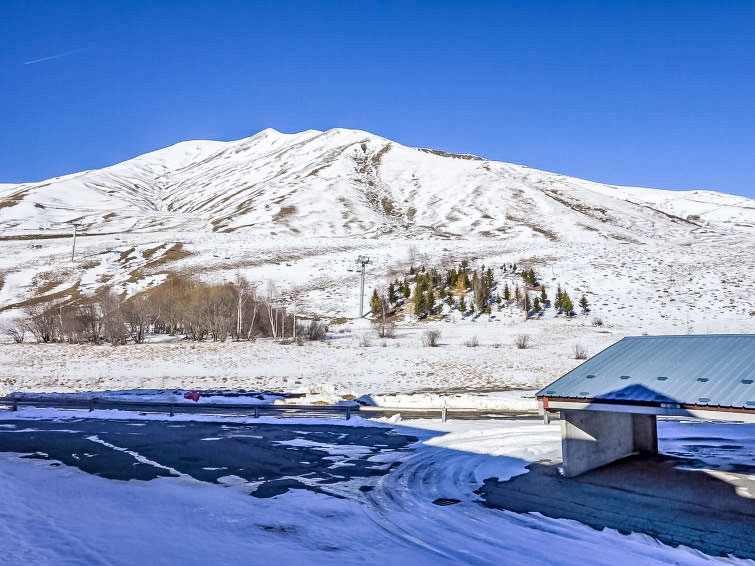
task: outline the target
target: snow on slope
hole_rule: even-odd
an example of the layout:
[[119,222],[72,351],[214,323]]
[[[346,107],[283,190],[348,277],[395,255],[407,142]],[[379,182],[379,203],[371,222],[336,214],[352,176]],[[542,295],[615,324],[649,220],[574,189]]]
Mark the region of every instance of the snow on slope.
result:
[[[550,287],[560,284],[575,293],[586,293],[598,314],[636,334],[654,329],[695,328],[702,330],[751,327],[753,250],[755,243],[755,200],[705,191],[680,192],[610,186],[468,155],[453,155],[434,150],[410,148],[364,131],[339,129],[283,134],[269,128],[249,138],[231,142],[187,141],[106,168],[33,183],[2,187],[0,200],[0,317],[18,316],[18,309],[40,294],[53,298],[90,294],[104,285],[130,295],[162,280],[168,272],[199,273],[207,281],[229,280],[240,274],[264,287],[270,279],[284,289],[299,286],[303,312],[325,316],[354,316],[359,281],[352,267],[357,254],[370,254],[367,288],[385,285],[406,260],[408,250],[416,248],[418,262],[428,264],[470,257],[493,267],[512,262],[534,266]],[[77,243],[76,261],[70,262],[70,221],[86,224]]]
[[[701,191],[685,193],[614,187],[466,155],[456,156],[437,151],[409,148],[367,132],[341,129],[283,134],[269,128],[249,138],[231,142],[194,141],[181,143],[107,168],[17,186],[5,192],[6,206],[0,210],[3,225],[16,229],[61,228],[76,219],[100,231],[164,229],[168,227],[219,231],[256,230],[277,234],[352,237],[374,237],[380,235],[453,238],[464,237],[508,238],[519,235],[583,241],[610,237],[622,239],[652,237],[659,232],[677,236],[708,223],[730,228],[755,230],[755,206],[751,199]],[[700,217],[691,223],[685,221],[690,214]]]

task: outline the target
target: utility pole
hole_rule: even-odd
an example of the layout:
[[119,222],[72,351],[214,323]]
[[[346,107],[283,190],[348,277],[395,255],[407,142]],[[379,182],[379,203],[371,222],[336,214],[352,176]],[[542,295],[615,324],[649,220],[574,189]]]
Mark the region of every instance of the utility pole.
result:
[[360,298],[360,303],[359,318],[363,317],[364,311],[363,306],[364,292],[365,266],[370,263],[369,257],[359,255],[357,259],[356,263],[361,265],[361,275]]
[[77,231],[82,225],[82,223],[76,222],[74,224],[73,222],[74,230],[73,234],[72,251],[71,260],[73,263],[75,255],[75,250]]

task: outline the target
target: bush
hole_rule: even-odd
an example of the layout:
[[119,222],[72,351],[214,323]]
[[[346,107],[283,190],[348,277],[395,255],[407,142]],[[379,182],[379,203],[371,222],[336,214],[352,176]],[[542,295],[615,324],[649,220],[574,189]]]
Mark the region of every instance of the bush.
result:
[[307,336],[308,340],[313,341],[321,341],[325,339],[328,330],[328,326],[317,318],[314,318],[310,323],[307,332]]
[[395,338],[395,323],[391,322],[380,322],[375,324],[377,336],[381,338]]
[[575,359],[581,360],[585,360],[589,357],[585,348],[581,344],[577,343],[572,348],[573,353]]
[[367,347],[371,346],[372,342],[372,338],[371,338],[370,334],[365,332],[359,336],[359,346],[362,347]]
[[24,343],[26,330],[23,324],[15,324],[15,325],[8,327],[3,330],[4,333],[12,338],[15,343]]
[[441,335],[440,331],[435,329],[427,329],[422,335],[422,342],[423,346],[428,347],[437,347],[439,339]]
[[516,337],[514,342],[515,346],[519,349],[527,349],[531,346],[530,335],[520,335]]
[[592,325],[596,327],[602,327],[604,324],[604,322],[602,318],[600,317],[594,317],[592,321]]
[[479,341],[477,337],[478,336],[474,336],[464,342],[465,346],[470,347],[478,347],[479,345]]

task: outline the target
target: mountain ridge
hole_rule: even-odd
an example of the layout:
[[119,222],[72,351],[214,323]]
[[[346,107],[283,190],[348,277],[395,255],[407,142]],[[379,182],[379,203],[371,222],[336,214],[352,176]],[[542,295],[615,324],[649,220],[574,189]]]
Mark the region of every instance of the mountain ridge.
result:
[[164,229],[210,230],[215,232],[258,231],[298,237],[303,234],[338,237],[377,237],[391,234],[419,238],[507,238],[518,236],[578,241],[598,237],[641,241],[660,233],[683,238],[691,231],[739,231],[755,233],[755,200],[713,191],[672,191],[602,184],[467,154],[455,154],[428,148],[412,148],[364,131],[339,128],[285,134],[269,128],[237,141],[191,140],[174,144],[101,169],[89,170],[39,182],[0,186],[0,219],[7,230],[66,229],[72,221],[82,222],[87,229],[129,231]]

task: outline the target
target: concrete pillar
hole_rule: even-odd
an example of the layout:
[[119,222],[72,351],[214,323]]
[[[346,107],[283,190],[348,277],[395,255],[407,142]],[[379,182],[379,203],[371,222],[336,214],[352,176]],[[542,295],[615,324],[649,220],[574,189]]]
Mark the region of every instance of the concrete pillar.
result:
[[562,410],[561,415],[563,467],[565,477],[573,477],[637,452],[657,452],[657,440],[656,419],[654,415],[646,415],[601,411],[579,410]]

